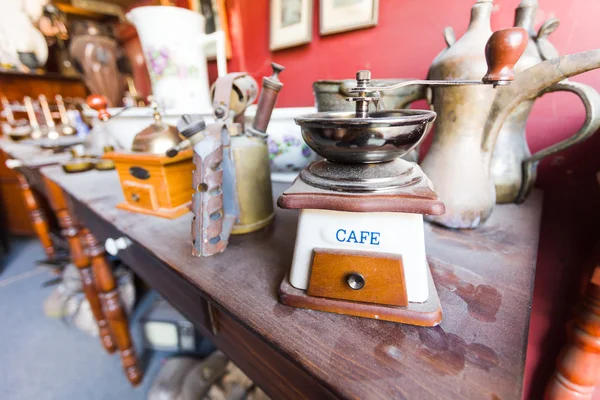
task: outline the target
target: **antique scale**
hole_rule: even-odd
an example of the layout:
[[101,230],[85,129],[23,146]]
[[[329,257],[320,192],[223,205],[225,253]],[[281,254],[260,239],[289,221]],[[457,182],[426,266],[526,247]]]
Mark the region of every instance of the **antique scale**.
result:
[[[391,86],[375,87],[371,85],[371,72],[363,70],[356,73],[356,87],[349,90],[358,96],[346,99],[355,102],[356,112],[328,112],[311,114],[295,118],[306,143],[324,159],[313,163],[304,169],[292,185],[277,200],[281,208],[300,210],[294,254],[290,272],[280,285],[280,302],[291,306],[424,326],[435,326],[441,322],[442,310],[425,254],[423,215],[444,214],[444,205],[436,194],[432,183],[417,164],[399,159],[417,145],[436,116],[435,112],[427,110],[381,110],[380,93],[413,84],[440,85],[460,85],[491,84],[495,87],[508,84],[515,78],[512,69],[527,45],[527,32],[519,27],[495,32],[485,46],[489,70],[481,81],[451,80],[438,81],[426,80],[405,81]],[[371,102],[375,105],[375,113],[368,110]]]

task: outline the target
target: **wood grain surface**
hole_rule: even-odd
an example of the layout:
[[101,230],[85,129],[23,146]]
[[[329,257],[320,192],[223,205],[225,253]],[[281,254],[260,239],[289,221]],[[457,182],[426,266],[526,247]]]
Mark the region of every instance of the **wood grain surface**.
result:
[[[444,312],[443,324],[433,328],[422,328],[381,321],[293,308],[277,303],[277,288],[291,265],[297,222],[297,211],[278,209],[274,223],[264,230],[232,238],[226,252],[209,258],[196,258],[191,255],[190,225],[191,213],[173,220],[132,213],[114,208],[123,198],[116,172],[91,171],[78,175],[65,175],[59,167],[45,167],[40,172],[59,184],[71,198],[87,227],[99,224],[109,228],[94,233],[101,242],[110,233],[129,236],[133,243],[122,255],[136,272],[157,285],[156,290],[168,292],[168,299],[177,299],[177,307],[195,322],[201,298],[209,299],[228,320],[234,320],[291,363],[295,372],[284,377],[289,382],[264,377],[258,381],[268,393],[283,393],[275,389],[286,384],[294,386],[300,370],[336,396],[345,398],[494,399],[518,399],[521,395],[527,337],[541,214],[541,194],[535,191],[523,205],[504,205],[497,207],[489,221],[477,230],[453,231],[427,224],[425,229],[428,257]],[[148,272],[149,261],[133,255],[144,254],[159,266]],[[308,388],[294,393],[290,398],[311,397]],[[274,195],[279,195],[286,186],[279,184],[274,186]],[[250,368],[248,372],[254,378],[258,373]]]

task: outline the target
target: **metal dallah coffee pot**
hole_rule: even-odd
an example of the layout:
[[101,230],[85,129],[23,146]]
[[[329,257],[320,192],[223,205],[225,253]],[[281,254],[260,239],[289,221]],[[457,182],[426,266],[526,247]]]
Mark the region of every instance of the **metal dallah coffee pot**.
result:
[[[490,169],[493,150],[499,133],[506,119],[522,102],[534,99],[553,85],[571,76],[600,67],[600,49],[546,60],[517,74],[514,82],[508,87],[500,88],[495,94],[486,86],[433,87],[433,108],[438,113],[432,144],[427,155],[421,164],[423,170],[435,184],[437,193],[446,206],[446,214],[426,217],[433,222],[452,228],[475,228],[489,217],[496,202],[494,182]],[[490,20],[493,4],[493,0],[478,0],[472,8],[470,25],[465,33],[457,42],[449,29],[445,35],[449,47],[443,50],[434,61],[429,72],[429,79],[473,79],[485,73],[486,65],[480,55],[491,33]],[[593,129],[595,118],[589,118],[586,122]]]
[[222,252],[227,246],[229,235],[253,232],[266,226],[272,221],[274,215],[266,132],[278,94],[283,85],[277,77],[285,68],[272,62],[273,76],[263,78],[263,85],[252,126],[244,126],[244,114],[246,107],[256,99],[258,88],[256,81],[246,73],[230,73],[218,79],[211,89],[214,123],[206,125],[200,115],[184,115],[177,125],[178,131],[187,139],[168,151],[166,155],[173,156],[184,148],[193,146],[195,170],[193,180],[194,194],[192,204],[194,218],[192,223],[193,255],[208,256]]
[[[598,127],[597,119],[600,115],[600,105],[597,93],[593,88],[585,84],[564,80],[538,92],[538,96],[523,101],[506,119],[503,124],[494,147],[491,163],[491,173],[494,181],[496,193],[496,203],[508,203],[513,202],[520,203],[524,201],[535,183],[537,165],[539,161],[545,157],[581,142],[592,136]],[[580,98],[585,107],[586,115],[586,123],[575,134],[560,142],[539,151],[532,155],[527,144],[525,126],[536,99],[548,92],[564,91],[571,92]],[[522,0],[515,12],[515,26],[524,28],[529,32],[530,38],[527,49],[514,68],[517,73],[527,69],[546,60],[558,57],[558,52],[547,38],[559,25],[558,19],[552,18],[543,23],[537,33],[534,30],[534,23],[538,5],[538,0]]]

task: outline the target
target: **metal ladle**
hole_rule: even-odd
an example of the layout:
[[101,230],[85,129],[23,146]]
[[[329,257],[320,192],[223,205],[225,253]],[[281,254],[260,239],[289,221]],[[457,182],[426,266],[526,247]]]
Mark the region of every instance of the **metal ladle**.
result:
[[32,100],[29,96],[25,96],[23,100],[29,121],[29,124],[31,128],[31,139],[39,139],[43,136],[43,132],[38,122]]
[[47,128],[47,135],[48,139],[54,140],[59,138],[60,134],[56,128],[50,109],[48,102],[44,94],[37,96],[42,110],[46,124]]
[[62,123],[58,125],[57,129],[60,134],[64,136],[68,136],[73,135],[77,133],[77,129],[72,125],[69,119],[65,105],[62,96],[57,94],[55,97],[55,100],[59,111],[61,122]]
[[11,104],[5,96],[1,96],[1,101],[3,109],[3,113],[6,119],[6,123],[3,123],[2,129],[4,133],[8,135],[12,140],[17,141],[22,140],[28,138],[32,131],[31,126],[24,120],[15,120]]

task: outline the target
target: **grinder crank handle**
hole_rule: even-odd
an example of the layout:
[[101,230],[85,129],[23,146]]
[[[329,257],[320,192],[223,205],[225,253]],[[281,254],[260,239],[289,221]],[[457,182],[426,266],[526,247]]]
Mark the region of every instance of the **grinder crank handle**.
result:
[[481,79],[485,84],[491,84],[495,87],[499,85],[506,85],[513,81],[515,77],[514,68],[515,65],[527,47],[529,35],[525,29],[518,27],[513,27],[494,32],[486,44],[485,53],[488,69],[487,74]]
[[356,97],[346,98],[350,101],[370,101],[379,99],[376,93],[373,97],[374,92],[388,91],[411,85],[448,86],[491,84],[495,87],[510,84],[514,79],[515,75],[513,70],[514,66],[526,49],[528,41],[528,33],[524,28],[515,27],[495,31],[487,42],[485,51],[488,70],[481,80],[407,80],[390,86],[376,87],[370,86],[371,74],[368,70],[358,71],[356,75],[357,86],[348,91],[360,94]]
[[166,151],[166,155],[171,158],[177,156],[182,151],[193,146],[205,138],[205,133],[206,125],[202,116],[198,114],[184,114],[181,118],[177,125],[180,136],[184,137],[185,139],[176,145],[170,148]]

